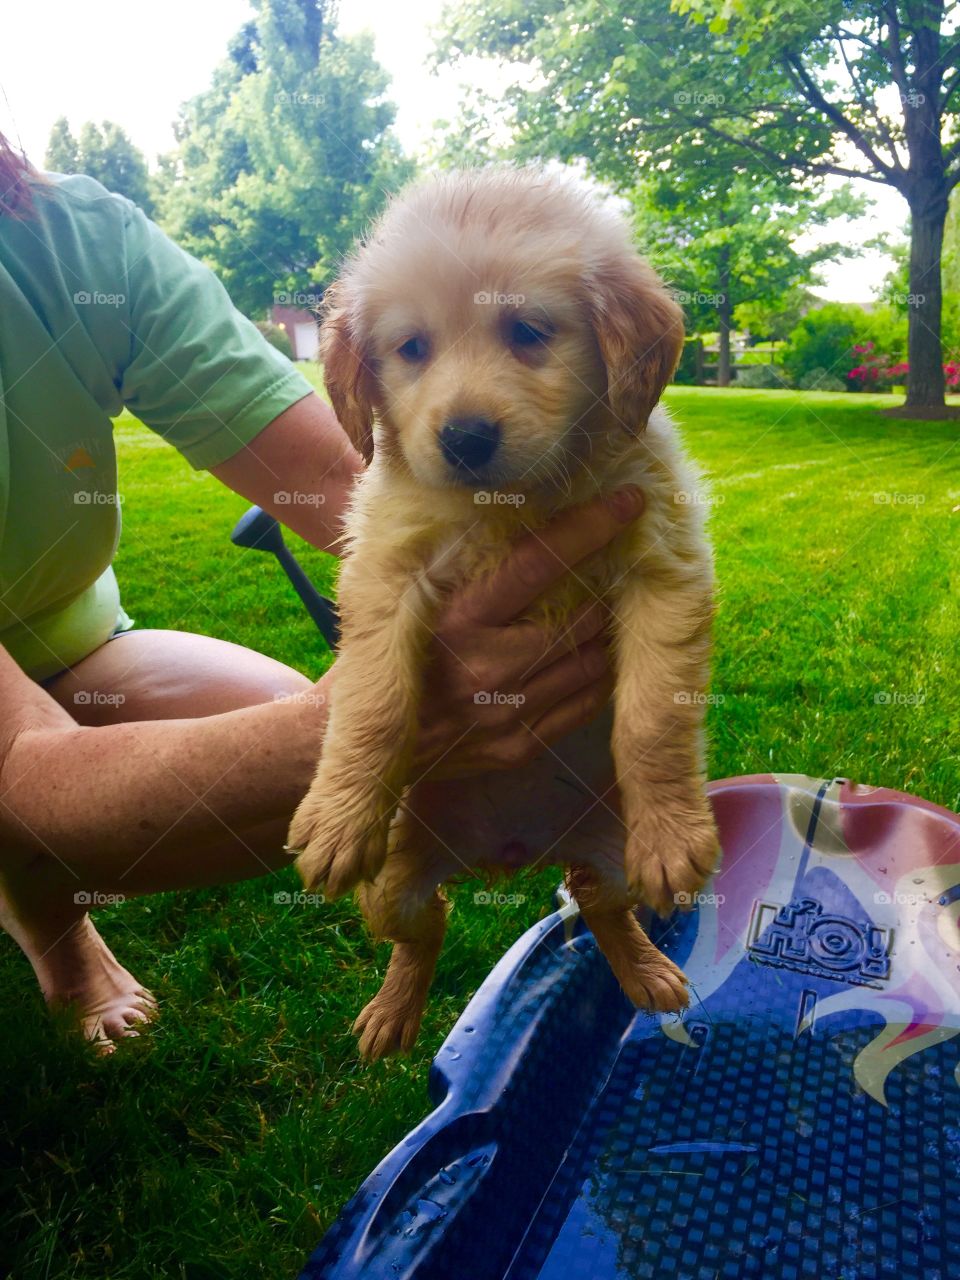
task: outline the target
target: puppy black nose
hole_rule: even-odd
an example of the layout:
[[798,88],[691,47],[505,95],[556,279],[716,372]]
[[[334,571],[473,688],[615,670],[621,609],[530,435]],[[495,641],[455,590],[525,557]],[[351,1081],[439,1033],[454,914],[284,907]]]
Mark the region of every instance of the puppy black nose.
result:
[[457,469],[477,471],[490,461],[499,443],[500,429],[496,423],[477,417],[452,419],[443,426],[439,436],[441,451],[448,462]]

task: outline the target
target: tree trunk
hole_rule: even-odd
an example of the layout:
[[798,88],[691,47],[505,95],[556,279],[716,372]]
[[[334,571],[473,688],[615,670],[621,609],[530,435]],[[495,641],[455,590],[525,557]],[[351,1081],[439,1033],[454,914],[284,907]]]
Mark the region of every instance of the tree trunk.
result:
[[732,309],[730,299],[730,288],[729,247],[724,245],[720,252],[719,289],[717,300],[719,331],[719,344],[717,370],[717,387],[729,387],[731,380],[731,371],[730,348]]
[[942,363],[941,322],[942,301],[941,256],[948,197],[944,186],[944,191],[911,201],[911,241],[909,283],[908,361],[909,367],[907,406],[921,408],[943,407],[945,386]]
[[902,6],[912,14],[912,57],[914,66],[910,92],[903,98],[904,127],[910,162],[906,183],[900,188],[907,197],[911,213],[911,236],[908,311],[908,356],[909,366],[907,407],[918,409],[942,409],[944,405],[944,379],[942,365],[941,320],[942,299],[941,260],[944,227],[949,200],[941,136],[941,93],[944,59],[940,46],[944,0],[919,0],[911,11],[911,5]]

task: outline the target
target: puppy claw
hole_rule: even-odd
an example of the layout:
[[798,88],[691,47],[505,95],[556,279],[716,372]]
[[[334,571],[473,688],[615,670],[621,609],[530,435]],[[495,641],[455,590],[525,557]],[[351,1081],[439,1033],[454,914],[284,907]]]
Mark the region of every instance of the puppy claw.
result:
[[349,815],[328,815],[315,807],[309,815],[295,815],[288,840],[288,847],[299,850],[296,867],[309,891],[322,886],[327,897],[337,898],[349,893],[362,881],[373,881],[382,868],[386,858],[389,818],[371,822],[368,816],[371,810],[365,803],[353,806],[350,812],[364,814],[362,819],[352,819]]
[[359,1053],[366,1061],[372,1062],[394,1054],[407,1053],[412,1049],[418,1036],[422,1017],[422,1009],[415,1010],[382,1000],[379,994],[363,1008],[353,1025],[353,1031],[359,1038]]
[[665,956],[662,956],[655,969],[646,967],[624,990],[629,999],[638,1007],[653,1012],[673,1012],[686,1008],[689,1003],[689,992],[686,978],[681,970]]
[[655,826],[648,821],[641,829],[631,833],[625,854],[628,881],[632,890],[655,910],[660,917],[667,918],[675,909],[688,910],[692,908],[697,894],[716,869],[720,851],[712,814],[694,819],[660,823]]

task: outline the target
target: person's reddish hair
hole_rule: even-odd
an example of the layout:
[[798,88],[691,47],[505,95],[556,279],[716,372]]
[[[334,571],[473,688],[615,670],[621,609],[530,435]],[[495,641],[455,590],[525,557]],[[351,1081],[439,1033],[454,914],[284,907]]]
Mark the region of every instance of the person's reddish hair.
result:
[[30,180],[36,181],[40,176],[29,162],[24,154],[13,146],[4,135],[0,132],[0,214],[16,217],[24,216],[31,202],[30,189]]

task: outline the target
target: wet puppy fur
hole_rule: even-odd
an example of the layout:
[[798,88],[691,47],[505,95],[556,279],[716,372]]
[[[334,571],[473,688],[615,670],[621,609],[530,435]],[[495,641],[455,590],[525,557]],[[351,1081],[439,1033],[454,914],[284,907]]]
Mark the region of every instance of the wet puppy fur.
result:
[[[288,839],[305,884],[337,897],[359,886],[361,906],[373,933],[395,943],[384,985],[356,1021],[361,1051],[370,1059],[410,1048],[416,1039],[448,912],[439,885],[468,869],[492,876],[518,864],[563,864],[570,889],[626,994],[639,1006],[668,1012],[688,1003],[684,976],[651,942],[635,917],[636,904],[647,903],[663,916],[689,902],[715,866],[718,839],[705,793],[703,721],[713,606],[712,557],[702,524],[700,482],[659,399],[678,359],[683,339],[682,312],[655,273],[636,253],[623,218],[578,181],[530,167],[461,172],[420,183],[396,197],[326,296],[321,344],[326,384],[339,420],[369,463],[352,502],[340,582],[342,634],[324,750],[313,784],[295,814]],[[433,622],[444,597],[457,585],[491,571],[523,531],[540,529],[558,511],[630,482],[645,492],[643,515],[538,600],[525,617],[561,634],[584,603],[600,598],[610,609],[616,686],[611,714],[535,759],[536,741],[506,771],[444,784],[416,778],[414,750]],[[573,801],[550,790],[566,770]]]

